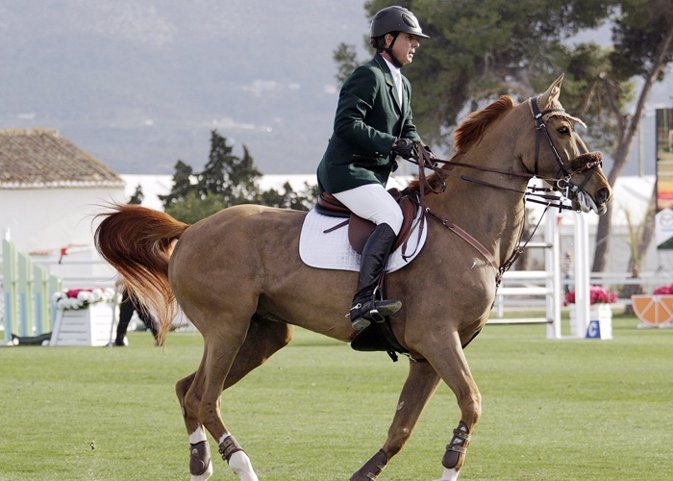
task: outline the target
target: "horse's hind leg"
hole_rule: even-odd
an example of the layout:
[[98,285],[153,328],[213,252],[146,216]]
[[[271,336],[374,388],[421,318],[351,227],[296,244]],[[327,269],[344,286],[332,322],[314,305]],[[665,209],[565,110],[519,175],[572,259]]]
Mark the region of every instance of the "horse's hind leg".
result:
[[197,371],[180,380],[176,385],[176,391],[182,411],[183,417],[189,437],[190,451],[190,461],[189,466],[191,477],[191,481],[205,481],[209,479],[213,472],[212,462],[208,443],[205,431],[195,412],[195,408],[191,406],[187,403],[187,393],[193,385],[199,371]]
[[[236,383],[249,372],[262,364],[275,352],[289,343],[292,336],[292,326],[283,323],[253,319],[248,331],[244,342],[238,352],[230,370],[226,377],[223,389],[226,389]],[[203,375],[200,367],[198,371],[179,381],[176,386],[176,391],[183,413],[184,419],[189,436],[190,448],[190,471],[192,475],[192,481],[206,481],[212,473],[212,464],[205,430],[198,417],[198,413],[203,387]],[[190,390],[195,382],[196,378],[196,385]],[[204,351],[204,361],[206,356]]]
[[427,402],[435,391],[440,379],[432,366],[426,362],[411,362],[408,376],[399,398],[395,415],[388,432],[388,436],[384,446],[351,477],[351,481],[368,481],[376,479],[382,471],[392,456],[398,453],[411,435],[422,411]]

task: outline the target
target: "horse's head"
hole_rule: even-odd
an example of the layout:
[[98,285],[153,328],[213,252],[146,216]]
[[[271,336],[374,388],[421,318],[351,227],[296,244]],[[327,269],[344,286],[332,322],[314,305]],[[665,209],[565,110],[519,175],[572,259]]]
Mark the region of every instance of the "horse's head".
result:
[[522,163],[528,171],[548,181],[556,189],[572,201],[573,208],[587,212],[593,209],[599,216],[607,212],[607,204],[613,192],[602,170],[602,154],[598,152],[589,152],[584,142],[574,128],[578,124],[585,126],[581,120],[566,113],[559,101],[563,74],[550,85],[547,91],[537,97],[531,98],[523,108],[528,108],[534,120],[535,129],[530,129],[531,135],[523,137],[520,149]]

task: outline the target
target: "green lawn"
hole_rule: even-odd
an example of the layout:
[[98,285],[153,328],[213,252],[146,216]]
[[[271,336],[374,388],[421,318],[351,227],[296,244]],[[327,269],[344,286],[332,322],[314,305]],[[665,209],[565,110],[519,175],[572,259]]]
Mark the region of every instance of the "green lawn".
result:
[[[673,477],[673,330],[638,330],[635,318],[616,318],[613,341],[546,341],[544,326],[488,326],[466,351],[483,396],[483,416],[475,434],[460,481],[530,480],[541,481],[593,480],[670,481]],[[201,353],[201,338],[196,334],[172,333],[165,348],[154,348],[149,333],[132,333],[129,348],[66,348],[26,347],[0,348],[0,481],[45,480],[188,480],[186,436],[174,392],[174,382],[197,367]],[[223,396],[221,409],[226,423],[249,454],[262,481],[345,480],[382,445],[408,368],[405,358],[393,364],[384,353],[356,353],[344,345],[299,329],[291,345]],[[424,413],[412,439],[379,478],[388,481],[430,481],[439,477],[444,449],[460,416],[452,393],[443,385]],[[237,480],[221,459],[215,459],[215,480]]]

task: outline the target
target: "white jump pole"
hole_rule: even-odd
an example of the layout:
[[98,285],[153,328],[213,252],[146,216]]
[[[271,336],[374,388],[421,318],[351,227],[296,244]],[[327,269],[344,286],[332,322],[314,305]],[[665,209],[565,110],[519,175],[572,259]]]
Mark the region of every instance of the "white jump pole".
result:
[[590,287],[589,246],[589,239],[588,228],[586,218],[582,215],[576,212],[575,218],[574,253],[574,264],[575,302],[574,306],[575,312],[575,325],[570,327],[573,337],[584,338],[588,326],[590,314],[590,301],[589,297]]
[[3,276],[4,311],[5,320],[4,343],[9,345],[12,340],[12,336],[13,324],[18,320],[18,297],[17,286],[18,282],[17,265],[17,257],[15,248],[12,242],[5,238],[2,242]]
[[546,280],[546,286],[548,293],[546,296],[546,305],[547,339],[561,339],[561,301],[562,297],[560,265],[560,238],[558,226],[558,217],[550,212],[547,217],[546,221],[544,234],[546,247],[545,250],[545,267],[549,276]]

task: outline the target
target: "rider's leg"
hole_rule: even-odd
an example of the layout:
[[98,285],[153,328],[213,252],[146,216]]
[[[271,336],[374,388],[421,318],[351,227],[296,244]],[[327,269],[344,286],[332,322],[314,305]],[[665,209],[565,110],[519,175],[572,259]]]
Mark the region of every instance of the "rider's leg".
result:
[[345,191],[333,194],[336,198],[357,215],[373,222],[377,225],[375,229],[366,242],[362,254],[359,279],[350,314],[351,321],[355,330],[361,330],[368,326],[372,320],[382,322],[384,318],[397,312],[401,307],[401,302],[397,300],[375,300],[375,290],[384,271],[386,263],[397,235],[400,231],[403,220],[403,215],[399,206],[380,184],[370,184]]

